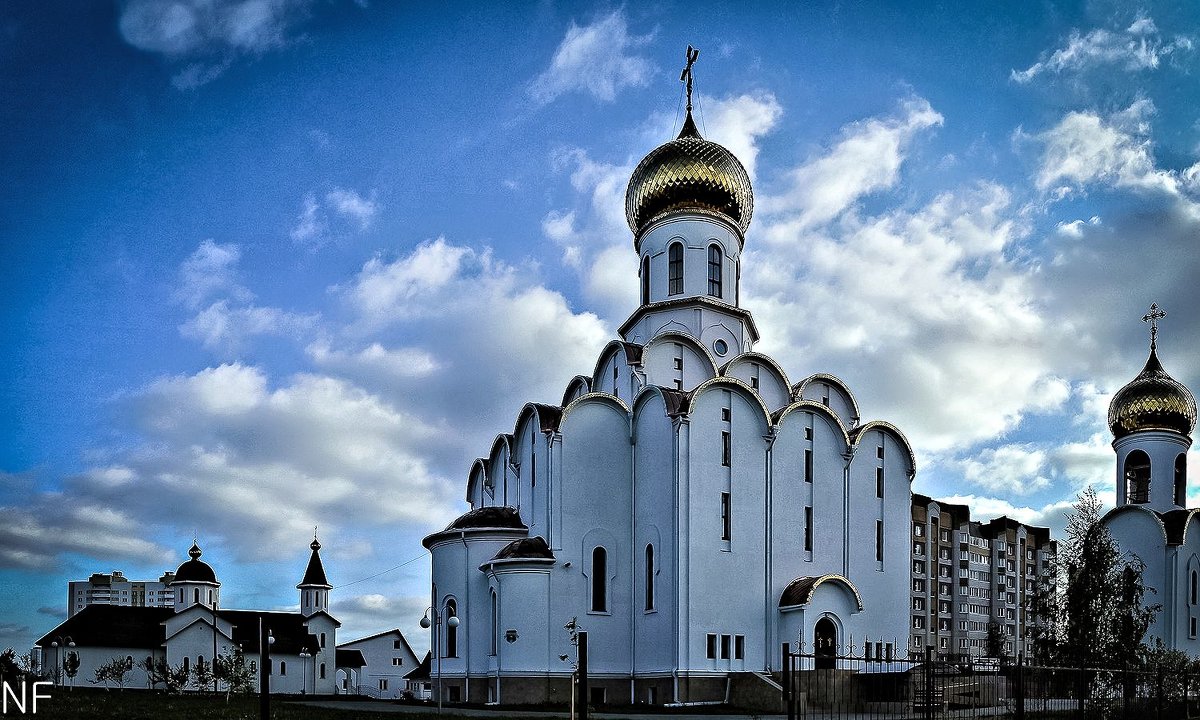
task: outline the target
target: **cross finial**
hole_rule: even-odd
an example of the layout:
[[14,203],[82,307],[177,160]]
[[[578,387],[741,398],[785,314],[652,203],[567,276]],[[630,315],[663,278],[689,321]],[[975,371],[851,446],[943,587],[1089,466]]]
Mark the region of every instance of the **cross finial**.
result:
[[680,76],[680,82],[686,82],[687,104],[687,111],[690,115],[692,109],[693,72],[692,68],[699,54],[699,50],[688,45],[686,53],[686,65]]
[[1150,312],[1142,317],[1142,322],[1149,322],[1151,325],[1151,351],[1156,350],[1157,322],[1161,319],[1166,317],[1166,313],[1155,303],[1151,303]]

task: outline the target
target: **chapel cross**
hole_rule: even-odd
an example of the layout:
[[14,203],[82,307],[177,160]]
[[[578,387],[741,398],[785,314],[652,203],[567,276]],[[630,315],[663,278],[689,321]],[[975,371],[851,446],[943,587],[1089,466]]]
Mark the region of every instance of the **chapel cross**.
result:
[[1158,320],[1166,317],[1166,313],[1155,303],[1151,303],[1150,312],[1142,317],[1142,322],[1151,322],[1151,351],[1156,349],[1157,324]]
[[689,45],[686,52],[686,65],[680,76],[680,82],[686,82],[687,104],[687,111],[689,114],[692,110],[693,73],[692,68],[698,56],[699,50]]

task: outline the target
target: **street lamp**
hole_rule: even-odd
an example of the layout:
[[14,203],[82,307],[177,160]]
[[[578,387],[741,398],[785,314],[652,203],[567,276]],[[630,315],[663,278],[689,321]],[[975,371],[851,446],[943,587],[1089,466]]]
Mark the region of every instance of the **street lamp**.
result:
[[51,647],[55,649],[56,661],[56,667],[54,673],[54,677],[58,685],[62,686],[62,674],[64,670],[64,666],[62,652],[62,647],[75,647],[75,643],[69,634],[68,636],[57,636],[51,644]]
[[260,720],[270,720],[270,647],[275,641],[269,628],[264,624],[261,615],[259,621],[259,648],[260,716]]
[[443,617],[444,613],[438,611],[436,601],[436,584],[434,590],[435,604],[427,609],[420,623],[421,628],[427,629],[433,626],[433,643],[437,666],[437,677],[436,686],[438,713],[442,712],[441,660],[442,656],[441,643],[441,628],[443,623],[450,628],[457,628],[460,624],[460,619],[452,613],[449,617]]
[[302,695],[306,695],[307,681],[307,667],[308,659],[313,656],[308,652],[307,648],[303,648],[298,656],[302,659]]

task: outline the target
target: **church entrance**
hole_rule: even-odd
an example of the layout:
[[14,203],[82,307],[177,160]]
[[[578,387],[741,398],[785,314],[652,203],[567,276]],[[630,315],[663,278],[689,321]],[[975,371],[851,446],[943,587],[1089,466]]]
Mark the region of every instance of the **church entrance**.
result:
[[837,644],[837,628],[833,621],[826,616],[817,621],[814,630],[814,641],[815,669],[833,669],[835,665],[835,660]]

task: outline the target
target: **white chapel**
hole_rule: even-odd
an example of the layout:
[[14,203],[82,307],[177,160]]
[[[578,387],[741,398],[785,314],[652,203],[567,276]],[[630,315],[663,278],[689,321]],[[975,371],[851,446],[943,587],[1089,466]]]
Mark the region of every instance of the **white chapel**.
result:
[[849,650],[879,659],[903,652],[909,629],[912,449],[901,431],[885,421],[864,421],[852,391],[834,375],[817,372],[792,381],[779,361],[753,350],[760,332],[739,299],[743,251],[753,212],[753,191],[743,164],[723,146],[702,137],[692,117],[690,97],[680,136],[652,150],[635,169],[626,192],[626,212],[639,267],[641,302],[598,358],[592,373],[571,380],[559,405],[529,403],[469,471],[465,496],[471,510],[423,540],[432,557],[435,664],[444,700],[507,703],[565,702],[575,653],[564,625],[573,619],[589,635],[590,700],[597,703],[682,703],[738,700],[738,694],[765,691],[763,674],[779,669],[781,643],[802,644],[824,657]]

